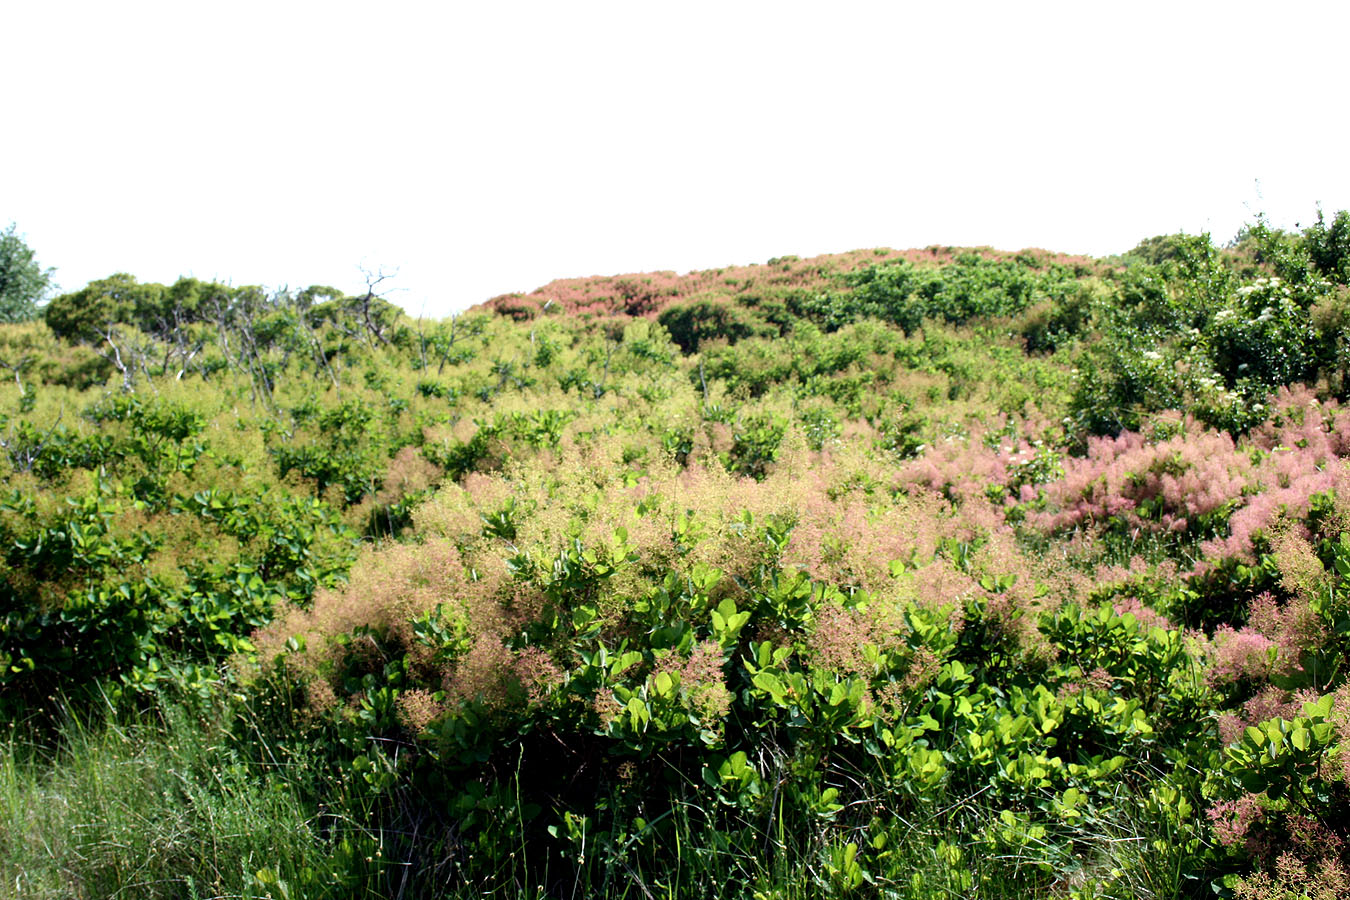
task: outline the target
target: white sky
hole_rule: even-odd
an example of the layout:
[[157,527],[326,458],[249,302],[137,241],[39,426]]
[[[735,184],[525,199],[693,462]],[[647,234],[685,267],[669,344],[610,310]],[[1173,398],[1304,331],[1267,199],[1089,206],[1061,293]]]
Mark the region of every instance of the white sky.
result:
[[243,284],[364,286],[360,266],[398,271],[391,300],[438,317],[509,290],[527,291],[557,277],[668,269],[681,271],[867,247],[972,244],[1104,254],[1122,252],[1151,234],[1207,230],[1225,241],[1260,210],[1284,227],[1350,206],[1350,102],[1344,77],[1350,2],[737,3],[285,2],[75,2],[5,3],[0,58],[6,84],[0,148],[0,229],[12,220],[66,291],[118,271],[161,282],[186,274]]

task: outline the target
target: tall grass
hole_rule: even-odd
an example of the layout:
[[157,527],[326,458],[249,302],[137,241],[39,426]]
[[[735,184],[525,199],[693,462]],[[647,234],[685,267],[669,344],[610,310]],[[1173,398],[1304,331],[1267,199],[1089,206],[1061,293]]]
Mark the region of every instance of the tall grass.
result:
[[238,898],[267,896],[269,888],[324,870],[329,856],[312,812],[297,787],[310,778],[305,760],[273,760],[264,765],[240,755],[230,734],[231,718],[221,702],[202,707],[164,702],[142,717],[117,709],[97,723],[68,714],[53,748],[35,744],[12,722],[0,744],[0,896],[23,898]]
[[[999,810],[981,796],[930,798],[917,808],[895,803],[883,784],[857,785],[866,799],[836,822],[785,816],[776,803],[757,815],[718,810],[694,783],[660,819],[579,838],[560,854],[557,843],[515,847],[489,882],[466,884],[426,854],[430,846],[389,807],[378,811],[325,775],[317,761],[284,754],[256,728],[244,735],[259,755],[246,758],[238,729],[248,727],[248,710],[167,700],[141,716],[114,709],[100,722],[68,716],[52,748],[29,741],[21,726],[9,726],[0,747],[0,897],[254,900],[321,897],[459,897],[618,898],[749,897],[758,900],[804,900],[815,897],[1136,898],[1174,896],[1178,885],[1148,864],[1148,837],[1157,822],[1102,821],[1070,843],[1052,837],[996,847],[988,839],[1000,825]],[[443,832],[430,842],[454,856],[454,835]],[[530,859],[528,854],[552,852],[554,859]],[[326,790],[324,813],[317,799]]]

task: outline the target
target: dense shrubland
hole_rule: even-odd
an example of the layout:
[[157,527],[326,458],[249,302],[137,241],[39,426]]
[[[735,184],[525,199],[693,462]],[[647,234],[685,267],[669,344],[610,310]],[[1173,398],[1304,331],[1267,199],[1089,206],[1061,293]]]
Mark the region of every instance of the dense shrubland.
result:
[[1350,491],[1347,393],[1350,217],[1343,212],[1296,235],[1254,224],[1228,248],[1188,235],[1151,239],[1120,258],[1097,260],[979,250],[874,251],[675,276],[668,273],[559,282],[438,323],[412,320],[368,290],[272,292],[185,280],[164,287],[119,274],[49,302],[44,319],[0,330],[0,466],[7,482],[0,500],[0,700],[9,728],[0,757],[0,874],[17,896],[755,896],[1334,897],[1346,894],[1350,809]]

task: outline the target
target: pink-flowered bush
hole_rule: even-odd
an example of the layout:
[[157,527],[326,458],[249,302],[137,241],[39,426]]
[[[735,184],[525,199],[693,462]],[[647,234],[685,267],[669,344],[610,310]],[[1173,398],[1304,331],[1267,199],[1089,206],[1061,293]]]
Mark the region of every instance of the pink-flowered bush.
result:
[[1117,437],[1090,438],[1086,457],[1064,460],[1064,478],[1046,485],[1047,510],[1030,513],[1027,523],[1044,532],[1111,524],[1152,532],[1183,532],[1194,525],[1237,504],[1254,482],[1251,457],[1239,451],[1229,434],[1207,430],[1193,420],[1182,421],[1180,433],[1160,442],[1149,442],[1142,433],[1126,432]]
[[[1125,432],[1117,436],[1090,439],[1085,457],[1063,459],[1063,476],[1038,487],[1021,485],[1016,500],[1026,506],[1025,523],[1043,534],[1116,529],[1133,534],[1184,534],[1200,540],[1198,574],[1226,559],[1252,564],[1258,546],[1268,549],[1275,532],[1282,529],[1306,537],[1305,521],[1314,496],[1350,492],[1350,473],[1345,462],[1350,453],[1350,412],[1333,402],[1318,401],[1305,387],[1281,389],[1273,400],[1271,419],[1240,440],[1172,412],[1158,416],[1146,432]],[[966,470],[991,483],[1008,483],[1008,448],[1000,448],[998,459],[978,458],[967,450]],[[929,483],[944,480],[955,466],[956,452],[939,453],[914,471]],[[949,488],[949,492],[968,495],[970,487]]]

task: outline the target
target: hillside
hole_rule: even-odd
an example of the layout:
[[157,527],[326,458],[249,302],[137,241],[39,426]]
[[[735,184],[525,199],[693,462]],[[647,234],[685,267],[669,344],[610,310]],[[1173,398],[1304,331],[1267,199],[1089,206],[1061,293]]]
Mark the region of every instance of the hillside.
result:
[[0,712],[0,881],[21,897],[1121,897],[1345,897],[1350,856],[1350,590],[1350,213],[1290,234],[1255,224],[1225,248],[1203,235],[1155,237],[1110,260],[975,248],[872,250],[714,270],[559,280],[437,322],[413,319],[378,296],[322,288],[277,292],[184,279],[164,286],[117,274],[49,302],[41,320],[0,326]]
[[691,272],[681,276],[672,271],[556,280],[527,294],[508,294],[495,297],[475,309],[517,317],[533,316],[548,308],[570,315],[657,315],[672,305],[706,302],[756,307],[770,300],[786,302],[792,297],[837,290],[842,276],[878,265],[892,265],[902,262],[929,267],[948,265],[965,256],[992,262],[1020,262],[1042,270],[1053,266],[1073,269],[1083,275],[1102,266],[1091,258],[1031,249],[1012,254],[986,247],[964,248],[934,245],[927,248],[900,251],[883,248],[817,256],[803,260],[793,256],[776,258],[763,265],[749,265]]

